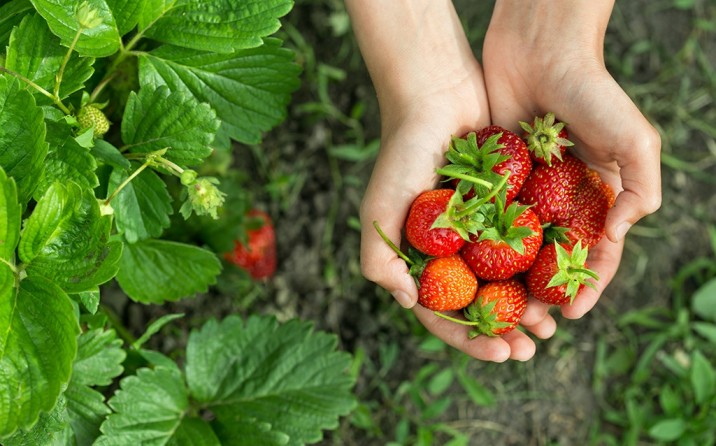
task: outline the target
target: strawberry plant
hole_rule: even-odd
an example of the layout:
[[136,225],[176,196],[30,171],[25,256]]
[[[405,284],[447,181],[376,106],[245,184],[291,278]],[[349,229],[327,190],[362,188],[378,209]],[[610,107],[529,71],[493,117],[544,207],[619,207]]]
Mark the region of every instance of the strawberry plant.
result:
[[159,319],[138,340],[119,339],[101,305],[105,285],[116,284],[131,300],[143,304],[164,304],[207,291],[221,272],[224,245],[194,244],[174,237],[170,229],[185,220],[231,222],[219,170],[206,167],[220,159],[229,166],[235,144],[259,144],[264,133],[282,121],[300,72],[293,52],[272,36],[294,4],[289,0],[211,0],[206,2],[135,0],[11,0],[0,5],[0,346],[0,438],[3,444],[169,444],[199,441],[203,444],[276,444],[313,443],[353,407],[347,355],[337,352],[335,338],[298,321],[281,324],[267,317],[213,319],[192,331],[181,362],[142,347],[148,338],[175,317]]

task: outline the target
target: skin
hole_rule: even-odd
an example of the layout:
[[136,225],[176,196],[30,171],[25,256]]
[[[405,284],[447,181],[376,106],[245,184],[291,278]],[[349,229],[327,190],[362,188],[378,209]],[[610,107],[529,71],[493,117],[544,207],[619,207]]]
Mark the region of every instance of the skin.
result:
[[[586,288],[571,306],[562,306],[563,316],[578,319],[591,309],[618,269],[623,248],[623,238],[631,225],[660,206],[660,136],[605,69],[602,53],[603,41],[613,1],[587,2],[576,0],[498,0],[485,40],[483,68],[474,57],[452,4],[449,0],[393,0],[381,3],[379,9],[370,0],[345,0],[355,34],[377,94],[381,115],[381,149],[361,206],[362,239],[361,246],[361,265],[364,276],[391,292],[399,304],[412,310],[429,331],[450,345],[478,359],[499,362],[509,359],[528,360],[535,354],[535,343],[523,330],[515,330],[501,337],[468,339],[467,328],[438,317],[417,304],[417,289],[404,261],[391,250],[372,227],[377,220],[390,239],[399,246],[402,228],[410,205],[420,192],[437,186],[435,168],[443,164],[450,137],[494,123],[519,132],[518,122],[552,111],[569,125],[570,137],[579,148],[577,154],[601,174],[619,195],[607,218],[607,237],[590,251],[589,264],[600,276],[596,291]],[[546,305],[531,299],[520,325],[539,338],[552,337],[557,326]]]

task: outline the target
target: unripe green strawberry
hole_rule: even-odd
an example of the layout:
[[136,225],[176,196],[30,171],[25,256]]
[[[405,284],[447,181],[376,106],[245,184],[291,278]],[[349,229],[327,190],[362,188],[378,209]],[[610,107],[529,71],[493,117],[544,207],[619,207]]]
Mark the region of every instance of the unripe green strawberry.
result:
[[98,137],[103,136],[109,130],[110,122],[101,110],[96,106],[92,104],[88,104],[81,108],[77,115],[77,120],[82,130],[94,127],[94,135]]

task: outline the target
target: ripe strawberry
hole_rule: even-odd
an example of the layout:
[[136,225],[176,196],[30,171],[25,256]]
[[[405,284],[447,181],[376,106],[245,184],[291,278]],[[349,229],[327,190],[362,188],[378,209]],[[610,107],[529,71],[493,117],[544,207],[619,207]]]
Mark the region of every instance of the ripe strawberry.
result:
[[479,237],[473,236],[470,241],[463,246],[460,253],[478,278],[485,280],[503,280],[525,271],[532,265],[543,241],[543,233],[540,222],[537,216],[531,209],[514,202],[504,211],[501,205],[503,199],[498,199],[486,219],[485,228],[480,233]]
[[457,253],[474,230],[470,222],[471,213],[469,209],[463,214],[465,204],[462,200],[462,196],[451,189],[435,189],[421,193],[412,203],[405,225],[406,239],[413,247],[424,254],[431,256],[447,256]]
[[469,339],[480,335],[497,336],[505,334],[513,330],[519,323],[526,309],[528,300],[528,294],[524,284],[515,278],[502,281],[487,282],[480,287],[473,302],[464,309],[463,313],[466,320],[459,319],[439,313],[437,315],[462,325],[473,327],[468,334]]
[[413,249],[410,257],[401,252],[399,248],[389,239],[375,221],[374,226],[381,237],[391,248],[401,258],[410,266],[410,274],[415,278],[418,288],[419,296],[418,303],[428,309],[435,311],[450,311],[462,309],[473,300],[478,287],[478,281],[470,269],[459,255],[455,254],[444,257],[426,257]]
[[235,240],[234,250],[224,255],[225,259],[245,270],[256,280],[272,277],[275,272],[277,264],[275,232],[270,216],[266,213],[256,209],[247,212],[247,241]]
[[492,169],[501,176],[510,171],[510,176],[507,182],[507,192],[506,203],[510,203],[515,199],[525,180],[529,174],[532,168],[532,161],[530,157],[529,151],[524,141],[516,134],[499,126],[494,125],[483,128],[477,132],[477,141],[480,145],[484,144],[491,136],[500,135],[496,143],[503,146],[499,151],[500,154],[507,156],[508,158],[496,164]]
[[614,194],[609,186],[602,181],[597,173],[588,168],[584,162],[566,152],[562,161],[551,166],[537,165],[526,180],[518,196],[519,201],[529,206],[530,204],[542,223],[555,227],[565,228],[566,236],[573,244],[582,239],[583,244],[588,247],[594,246],[604,235],[607,210],[614,204]]
[[507,201],[511,202],[517,194],[532,166],[528,151],[524,142],[515,134],[498,126],[490,126],[482,129],[477,133],[471,132],[461,138],[454,137],[446,154],[449,164],[436,171],[457,183],[457,189],[468,199],[474,196],[483,197],[494,191],[493,187],[497,187],[506,180],[507,194]]
[[532,160],[540,164],[551,166],[554,161],[553,157],[561,161],[568,147],[575,145],[568,138],[568,133],[564,123],[556,120],[554,113],[549,112],[542,118],[536,116],[532,124],[521,121],[519,123],[525,133],[523,136],[526,141]]
[[575,298],[586,285],[594,288],[594,284],[589,279],[598,280],[598,276],[588,268],[587,261],[588,249],[579,242],[572,246],[555,242],[546,245],[540,250],[534,263],[526,275],[526,284],[530,295],[545,303],[554,305],[571,304]]

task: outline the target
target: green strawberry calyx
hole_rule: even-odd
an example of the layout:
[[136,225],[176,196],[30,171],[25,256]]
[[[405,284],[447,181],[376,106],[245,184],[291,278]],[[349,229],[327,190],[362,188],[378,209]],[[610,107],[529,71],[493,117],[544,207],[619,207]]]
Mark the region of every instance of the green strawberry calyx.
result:
[[520,255],[525,253],[524,239],[536,234],[531,228],[524,226],[515,226],[514,221],[527,210],[530,206],[520,204],[516,202],[511,203],[507,208],[504,207],[505,197],[505,190],[503,189],[497,196],[494,203],[491,204],[485,226],[481,231],[478,241],[491,240],[499,242],[504,242]]
[[566,285],[565,295],[570,298],[570,304],[573,302],[581,286],[586,285],[596,290],[595,284],[589,279],[599,280],[599,276],[593,271],[585,267],[588,254],[588,248],[581,245],[581,241],[579,241],[573,246],[571,254],[559,243],[555,242],[555,247],[557,267],[557,271],[550,280],[546,286],[548,288]]
[[496,332],[511,325],[509,322],[502,321],[498,319],[498,314],[494,311],[498,300],[493,300],[483,305],[478,291],[478,295],[473,302],[462,311],[465,319],[461,319],[436,311],[433,313],[442,318],[458,324],[471,327],[471,329],[468,333],[468,338],[472,339],[480,335],[497,336]]
[[561,122],[554,123],[556,119],[554,113],[548,112],[543,118],[535,117],[533,125],[520,120],[519,124],[526,133],[526,141],[528,148],[536,157],[544,159],[547,164],[551,166],[553,156],[562,161],[561,147],[567,147],[575,145],[569,140],[559,136],[561,131],[565,128],[565,123]]

